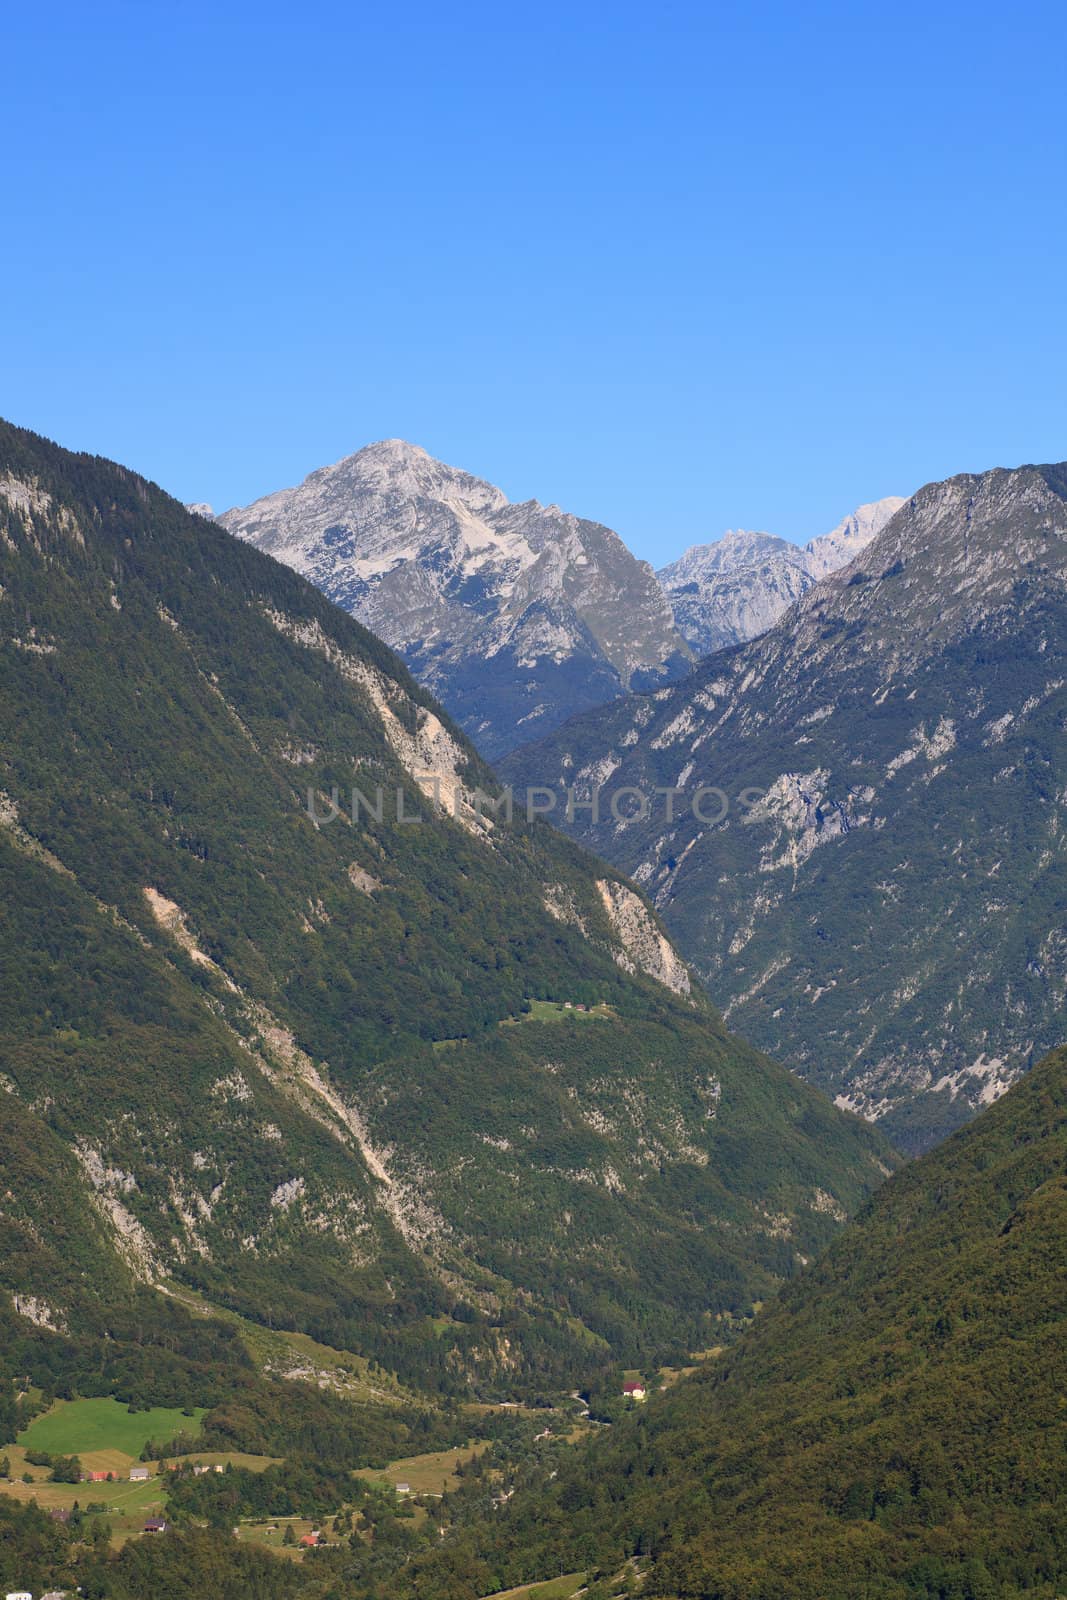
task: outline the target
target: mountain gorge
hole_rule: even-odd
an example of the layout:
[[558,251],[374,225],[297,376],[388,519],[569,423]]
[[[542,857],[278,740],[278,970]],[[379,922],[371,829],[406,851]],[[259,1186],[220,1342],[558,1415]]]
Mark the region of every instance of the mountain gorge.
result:
[[752,639],[772,627],[789,607],[823,577],[852,561],[905,502],[901,497],[890,497],[859,507],[832,530],[802,546],[764,532],[729,531],[718,541],[691,547],[679,559],[656,572],[671,607],[680,632],[697,657]]
[[641,896],[615,872],[548,827],[500,812],[493,774],[387,647],[287,568],[186,510],[132,471],[0,427],[0,872],[0,1048],[5,1176],[0,1281],[21,1325],[57,1342],[115,1327],[121,1305],[190,1305],[315,1338],[431,1395],[534,1393],[619,1361],[652,1359],[705,1344],[816,1254],[894,1162],[880,1136],[726,1032]]
[[299,487],[279,491],[218,519],[229,531],[291,566],[398,650],[416,677],[440,699],[489,760],[553,728],[574,712],[613,699],[619,692],[679,676],[691,658],[649,566],[636,560],[610,529],[534,501],[513,505],[491,484],[435,460],[418,447],[388,439],[311,474]]
[[[733,1026],[884,1128],[903,1148],[920,1149],[996,1096],[1061,1035],[1067,970],[1063,931],[1065,802],[1067,798],[1067,471],[1059,465],[960,476],[919,490],[850,564],[817,584],[764,637],[708,658],[681,684],[586,714],[504,765],[513,781],[557,786],[560,822],[566,821],[565,791],[605,787],[600,816],[576,808],[572,829],[644,886]],[[670,822],[663,802],[607,808],[611,791],[695,790],[702,783],[723,791],[696,807],[681,799]]]
[[1067,1428],[1061,1396],[1067,1377],[1067,1294],[1062,1267],[1067,1230],[1067,1051],[1054,1052],[968,1128],[891,1178],[824,1257],[760,1316],[735,1348],[589,1442],[578,1455],[528,1470],[503,1517],[470,1515],[449,1545],[425,1556],[422,1571],[407,1569],[388,1594],[483,1595],[560,1568],[590,1568],[603,1595],[632,1593],[712,1600],[1056,1600],[1067,1564]]

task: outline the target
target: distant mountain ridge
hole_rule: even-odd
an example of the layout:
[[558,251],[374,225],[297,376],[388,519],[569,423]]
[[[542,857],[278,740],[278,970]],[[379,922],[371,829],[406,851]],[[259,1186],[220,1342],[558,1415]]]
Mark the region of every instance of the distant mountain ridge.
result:
[[[623,819],[576,810],[573,831],[643,885],[733,1025],[856,1110],[880,1120],[898,1146],[921,1149],[996,1096],[1060,1036],[1067,985],[1067,852],[1067,467],[1050,465],[963,475],[919,490],[850,564],[815,585],[766,635],[708,658],[681,684],[589,713],[503,764],[513,782],[608,788],[717,785],[734,800],[727,816],[708,825],[685,808],[671,823],[660,809]],[[763,796],[747,811],[735,802],[749,789]]]
[[828,533],[799,546],[769,533],[730,529],[720,540],[690,547],[678,560],[657,571],[657,577],[671,605],[678,628],[698,657],[753,638],[770,628],[786,610],[821,578],[852,561],[906,501],[901,497],[888,497],[859,507]]
[[310,475],[302,484],[225,513],[217,519],[231,532],[293,567],[400,652],[415,675],[437,695],[490,759],[557,726],[570,715],[635,688],[678,677],[691,659],[649,565],[635,559],[611,529],[534,501],[513,505],[490,483],[434,459],[420,448],[396,439],[378,442]]

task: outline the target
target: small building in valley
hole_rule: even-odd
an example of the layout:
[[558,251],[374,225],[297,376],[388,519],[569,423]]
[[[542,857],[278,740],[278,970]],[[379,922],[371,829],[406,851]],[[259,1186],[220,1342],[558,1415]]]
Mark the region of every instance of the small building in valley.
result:
[[640,1380],[631,1380],[624,1383],[622,1391],[623,1395],[636,1402],[645,1401],[647,1392],[644,1382]]
[[144,1524],[143,1533],[161,1534],[166,1532],[168,1527],[167,1521],[162,1518],[148,1518]]
[[149,1469],[144,1466],[137,1466],[130,1469],[129,1476],[129,1480],[139,1482],[148,1480],[150,1476]]

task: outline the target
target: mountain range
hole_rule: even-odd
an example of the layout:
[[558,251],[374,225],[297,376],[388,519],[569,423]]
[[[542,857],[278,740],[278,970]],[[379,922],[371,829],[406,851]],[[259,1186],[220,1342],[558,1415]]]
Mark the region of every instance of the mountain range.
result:
[[[373,444],[287,488],[218,517],[227,530],[294,568],[396,649],[417,678],[437,696],[490,761],[546,735],[575,713],[683,675],[695,657],[762,632],[821,576],[852,558],[903,502],[892,498],[861,507],[831,532],[801,547],[765,534],[730,533],[715,543],[695,547],[656,575],[609,528],[535,501],[512,505],[494,485],[434,459],[418,447],[396,439]],[[211,507],[201,502],[188,509],[211,517]]]
[[[919,1150],[996,1096],[1060,1036],[1067,986],[1064,855],[1067,784],[1067,467],[1027,466],[930,483],[903,506],[850,564],[819,582],[762,637],[706,658],[683,683],[585,714],[503,765],[513,782],[556,787],[556,818],[644,887],[733,1026],[835,1096],[840,1104],[877,1119],[900,1148]],[[671,787],[689,792],[669,821],[664,800],[609,809],[609,791],[632,789],[647,797]],[[568,819],[564,795],[604,788],[599,817],[579,805]],[[693,806],[692,793],[703,784],[723,791]]]
[[802,546],[765,532],[728,531],[720,540],[690,547],[680,558],[656,572],[680,631],[697,658],[748,640],[770,629],[783,613],[821,578],[852,561],[905,502],[901,497],[889,497],[860,506],[831,531]]

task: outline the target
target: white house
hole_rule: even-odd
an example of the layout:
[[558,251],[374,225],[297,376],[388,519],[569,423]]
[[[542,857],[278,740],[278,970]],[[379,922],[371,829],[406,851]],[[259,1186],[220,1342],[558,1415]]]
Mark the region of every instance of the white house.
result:
[[131,1468],[129,1474],[129,1481],[147,1481],[150,1476],[149,1469],[143,1466]]

